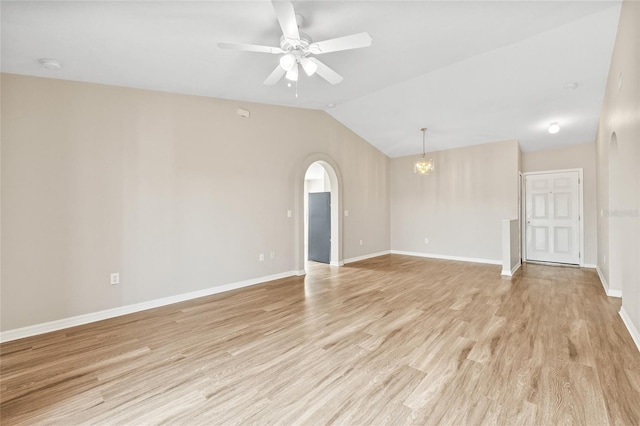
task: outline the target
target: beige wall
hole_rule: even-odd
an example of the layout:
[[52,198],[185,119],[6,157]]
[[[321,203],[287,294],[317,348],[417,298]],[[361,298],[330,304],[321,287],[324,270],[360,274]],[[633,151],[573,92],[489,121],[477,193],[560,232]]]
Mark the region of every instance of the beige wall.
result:
[[[625,0],[622,5],[620,19],[597,136],[597,161],[598,193],[597,204],[598,218],[598,265],[608,283],[610,289],[622,292],[622,307],[637,329],[640,330],[640,218],[638,214],[640,210],[640,2]],[[615,131],[617,141],[612,141],[612,135]],[[623,84],[619,88],[619,75]],[[606,212],[613,213],[608,218]]]
[[[501,262],[501,228],[503,219],[513,219],[518,217],[518,163],[519,145],[517,141],[506,141],[429,153],[435,164],[435,171],[429,176],[414,175],[412,165],[417,156],[391,159],[391,250],[489,260]],[[429,238],[429,244],[424,243],[425,238]]]
[[[305,160],[320,152],[334,160],[342,180],[341,203],[351,214],[343,219],[343,258],[349,258],[389,250],[389,159],[324,112],[124,88],[3,74],[1,78],[2,102],[2,237],[1,330],[7,330],[298,269],[296,261],[302,210],[296,191],[302,192]],[[121,272],[121,285],[109,286],[109,273]],[[241,119],[235,113],[239,106],[251,111],[251,119]],[[265,262],[258,262],[258,253],[267,253]],[[274,261],[268,258],[271,251],[277,253]],[[294,210],[292,219],[287,217],[287,210]]]
[[556,170],[579,168],[583,168],[583,188],[584,228],[584,263],[588,265],[595,265],[597,257],[597,240],[596,177],[596,147],[594,143],[587,143],[557,148],[523,153],[522,172],[532,172]]

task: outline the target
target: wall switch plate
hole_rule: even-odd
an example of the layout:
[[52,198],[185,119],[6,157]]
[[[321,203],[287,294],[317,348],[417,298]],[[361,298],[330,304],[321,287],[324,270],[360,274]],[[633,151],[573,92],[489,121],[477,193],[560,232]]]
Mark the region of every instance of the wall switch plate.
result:
[[428,238],[425,238],[424,240],[424,244],[428,244],[429,242]]
[[363,245],[363,240],[360,240],[359,243],[361,245]]
[[347,217],[349,216],[349,211],[347,210],[344,211],[344,216]]
[[116,285],[120,283],[119,273],[111,273],[110,276],[110,284],[112,285]]
[[259,254],[259,261],[264,261],[265,257],[264,258],[264,254],[260,253],[262,254]]
[[271,252],[270,255],[270,259],[274,259],[275,257],[275,252]]
[[292,216],[292,212],[291,210],[287,210],[287,217],[291,218]]

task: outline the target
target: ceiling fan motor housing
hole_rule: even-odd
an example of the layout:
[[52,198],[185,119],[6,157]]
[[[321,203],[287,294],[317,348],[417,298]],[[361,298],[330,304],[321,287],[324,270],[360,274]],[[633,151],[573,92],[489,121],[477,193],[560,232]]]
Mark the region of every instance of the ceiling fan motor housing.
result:
[[286,38],[283,34],[280,39],[280,45],[281,49],[285,51],[290,52],[294,50],[300,50],[304,54],[309,53],[309,46],[312,42],[311,37],[304,33],[300,33],[300,40],[290,39]]

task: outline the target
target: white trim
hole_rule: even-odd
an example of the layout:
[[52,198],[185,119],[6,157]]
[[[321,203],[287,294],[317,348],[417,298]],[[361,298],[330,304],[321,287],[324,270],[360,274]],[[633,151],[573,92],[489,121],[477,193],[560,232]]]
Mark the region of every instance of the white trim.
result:
[[633,323],[631,319],[623,307],[620,308],[619,314],[623,321],[632,338],[638,349],[640,352],[640,332]]
[[611,290],[611,289],[607,292],[607,296],[610,297],[621,298],[622,296],[622,291],[620,290]]
[[297,276],[304,276],[306,275],[306,271],[304,269],[302,270],[294,271],[294,274]]
[[11,330],[0,332],[0,343],[19,339],[72,327],[115,317],[116,317],[181,302],[206,296],[242,288],[297,275],[299,271],[290,271],[281,273],[214,287],[143,302],[72,317],[48,322]]
[[454,256],[433,254],[416,252],[412,252],[395,250],[391,250],[391,254],[396,254],[420,257],[440,259],[478,263],[497,265],[502,265],[502,261],[500,260],[487,259],[473,258]]
[[608,289],[609,287],[608,283],[599,267],[599,266],[596,265],[596,271],[601,282],[601,284],[606,294],[608,293]]
[[338,266],[336,267],[344,266],[344,262],[342,261],[331,261],[330,264],[330,266]]
[[294,236],[295,240],[294,263],[296,268],[301,269],[305,267],[306,260],[304,247],[305,221],[305,205],[306,193],[304,188],[305,176],[307,169],[314,163],[319,162],[329,176],[331,191],[331,246],[330,261],[335,262],[342,262],[343,252],[343,224],[344,220],[342,214],[344,210],[343,205],[343,180],[342,175],[337,163],[329,156],[323,153],[313,153],[296,170],[294,190],[295,188],[294,199]]
[[344,260],[344,264],[350,263],[354,262],[368,259],[381,256],[384,255],[390,254],[392,252],[389,250],[385,250],[387,251],[383,251],[379,252],[351,258],[347,259]]
[[501,273],[502,276],[513,276],[517,270],[521,267],[521,261],[519,261],[510,271],[508,270],[503,269]]
[[526,246],[526,175],[534,175],[569,172],[578,172],[579,176],[578,190],[579,194],[579,214],[580,244],[579,266],[584,267],[585,248],[584,245],[585,236],[584,225],[584,185],[583,168],[577,168],[573,169],[552,170],[533,172],[526,172],[522,174],[523,178],[521,184],[521,189],[523,197],[521,199],[521,209],[523,220],[521,223],[521,248],[522,258],[525,262],[530,259],[527,259]]
[[586,264],[586,263],[582,265],[583,268],[596,269],[597,269],[597,265],[593,264]]
[[573,168],[571,169],[566,169],[550,170],[531,172],[524,172],[523,175],[548,174],[551,173],[559,173],[572,172],[581,171],[584,169],[582,168]]
[[599,266],[596,265],[596,270],[604,290],[606,295],[609,297],[614,297],[621,298],[622,294],[621,290],[611,290],[608,283],[599,267]]

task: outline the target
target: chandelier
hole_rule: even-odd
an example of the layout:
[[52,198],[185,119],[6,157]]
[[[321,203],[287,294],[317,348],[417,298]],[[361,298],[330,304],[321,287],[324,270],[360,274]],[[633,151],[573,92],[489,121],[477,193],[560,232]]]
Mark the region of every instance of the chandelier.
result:
[[425,147],[426,139],[426,132],[427,128],[421,128],[423,135],[423,153],[421,157],[414,163],[414,173],[422,175],[427,175],[434,170],[434,163],[432,159],[426,159],[426,151]]

